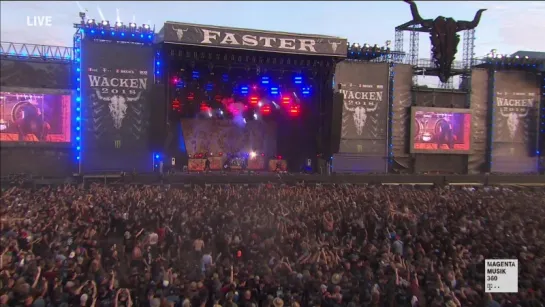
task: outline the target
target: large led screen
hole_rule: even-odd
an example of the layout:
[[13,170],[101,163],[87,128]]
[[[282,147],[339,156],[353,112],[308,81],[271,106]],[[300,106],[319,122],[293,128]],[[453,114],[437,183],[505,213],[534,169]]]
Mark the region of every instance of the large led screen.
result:
[[466,109],[434,108],[412,107],[411,135],[411,153],[421,153],[468,154],[471,149],[471,115],[470,110]]
[[59,94],[45,94],[14,92],[0,92],[0,141],[5,142],[56,143],[70,143],[70,123],[71,119],[70,114],[71,96]]

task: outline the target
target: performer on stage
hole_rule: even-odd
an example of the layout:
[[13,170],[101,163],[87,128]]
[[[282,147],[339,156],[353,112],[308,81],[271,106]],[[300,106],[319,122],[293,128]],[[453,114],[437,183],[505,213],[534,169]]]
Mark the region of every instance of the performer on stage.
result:
[[211,170],[210,165],[211,163],[208,157],[206,157],[204,170],[205,172],[209,172]]

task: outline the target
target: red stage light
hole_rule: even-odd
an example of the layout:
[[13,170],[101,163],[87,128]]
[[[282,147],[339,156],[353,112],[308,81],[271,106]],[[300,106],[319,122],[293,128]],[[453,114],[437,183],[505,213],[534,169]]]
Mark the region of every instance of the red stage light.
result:
[[194,92],[189,92],[187,97],[188,101],[193,101],[195,97],[195,96]]
[[224,155],[222,154],[224,153],[220,152],[218,154],[220,157]]
[[282,104],[286,105],[291,103],[291,97],[282,97]]
[[299,106],[295,105],[296,106],[291,106],[289,110],[289,114],[292,115],[299,115],[300,111],[300,110]]
[[250,97],[250,104],[254,105],[258,104],[259,100],[259,98],[255,96],[251,96],[253,97]]
[[280,155],[278,155],[277,158],[278,160],[282,160],[282,156]]
[[171,107],[172,105],[172,110],[177,112],[181,112],[181,104],[179,100],[177,99],[179,98],[175,98],[172,102]]
[[266,155],[263,153],[260,155],[263,157]]
[[211,109],[207,104],[203,102],[202,104],[201,102],[200,109],[203,112],[207,112],[211,110]]
[[261,109],[261,113],[264,115],[267,115],[271,113],[271,107],[267,105],[265,107],[264,105]]

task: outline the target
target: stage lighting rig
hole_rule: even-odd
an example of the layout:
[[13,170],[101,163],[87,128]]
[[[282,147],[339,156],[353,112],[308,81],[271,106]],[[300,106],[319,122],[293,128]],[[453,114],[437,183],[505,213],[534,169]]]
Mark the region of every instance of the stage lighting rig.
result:
[[115,27],[118,28],[122,28],[123,27],[123,23],[119,21],[118,20],[115,24]]
[[95,25],[95,19],[88,19],[87,21],[87,25],[91,26],[94,25]]

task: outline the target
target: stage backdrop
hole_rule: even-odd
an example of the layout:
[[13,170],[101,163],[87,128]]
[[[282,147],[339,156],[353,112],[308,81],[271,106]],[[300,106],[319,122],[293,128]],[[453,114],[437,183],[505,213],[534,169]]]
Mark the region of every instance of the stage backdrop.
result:
[[537,158],[536,154],[537,138],[540,85],[538,76],[534,73],[519,71],[499,71],[495,73],[494,93],[492,144],[492,172],[513,173],[528,173],[537,171]]
[[151,170],[152,156],[150,152],[148,131],[151,103],[151,87],[153,82],[154,66],[154,56],[152,47],[114,42],[98,42],[90,40],[84,40],[82,48],[82,110],[83,130],[82,141],[83,145],[82,160],[83,171],[129,170],[146,171]]
[[[335,84],[342,86],[340,90],[344,97],[343,102],[341,136],[339,152],[341,155],[335,155],[335,164],[358,165],[357,169],[351,171],[356,172],[366,171],[373,172],[382,172],[386,170],[387,156],[387,134],[389,93],[389,67],[387,63],[362,63],[350,61],[343,61],[337,65],[335,73]],[[361,163],[351,162],[347,164],[338,160],[342,158],[342,154],[349,154],[353,158],[354,153],[362,157]]]
[[277,155],[277,126],[275,122],[261,121],[248,121],[244,127],[238,125],[233,121],[229,120],[203,119],[183,119],[181,123],[182,127],[183,140],[188,154],[192,156],[198,153],[211,153],[215,155],[221,153],[225,154],[232,153],[248,153],[253,151],[260,155],[264,153],[266,157]]

